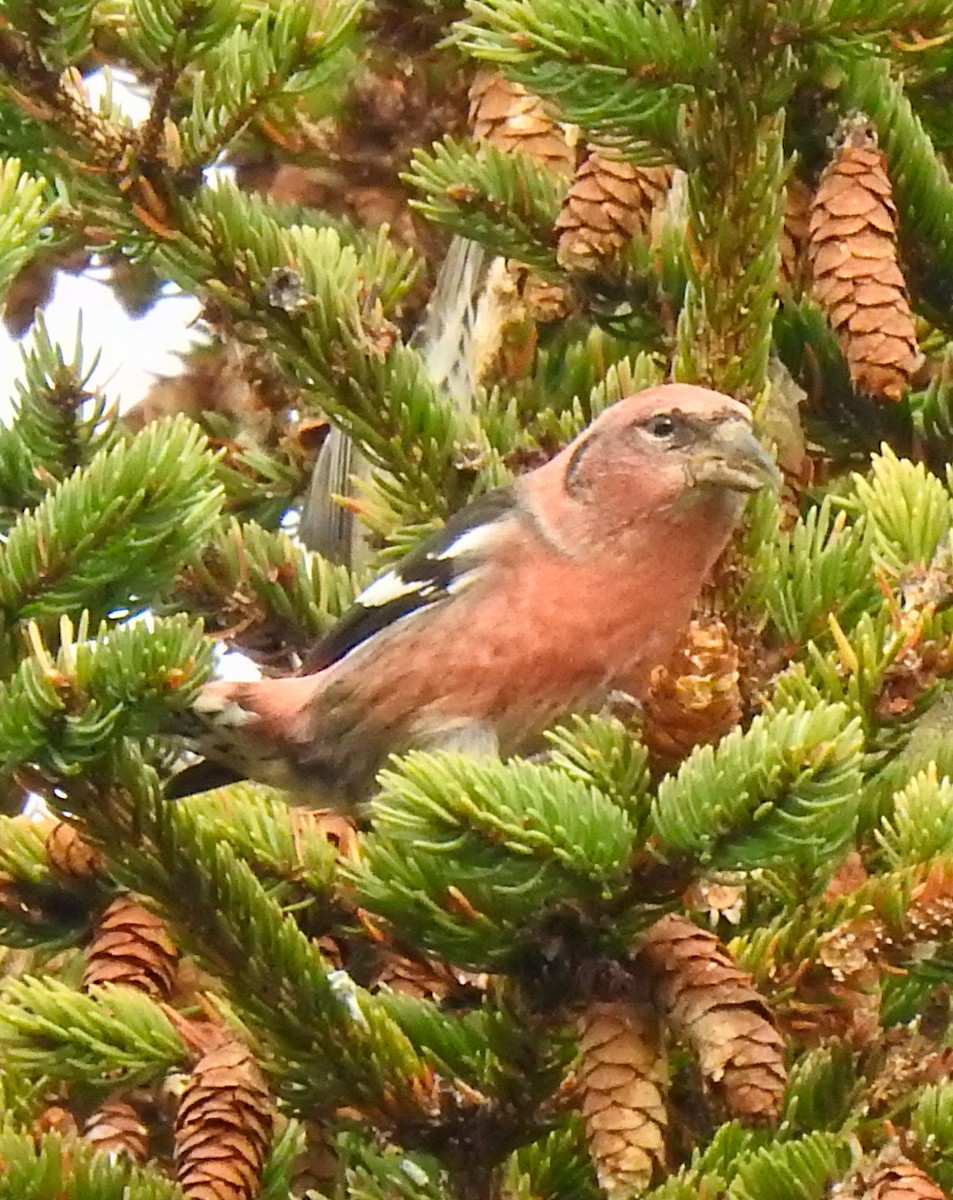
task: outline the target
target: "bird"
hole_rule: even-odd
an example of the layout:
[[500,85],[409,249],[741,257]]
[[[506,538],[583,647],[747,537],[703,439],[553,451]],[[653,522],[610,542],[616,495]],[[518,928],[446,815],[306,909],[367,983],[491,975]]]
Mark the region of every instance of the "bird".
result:
[[633,394],[604,409],[580,434],[546,463],[466,505],[401,561],[371,582],[311,656],[309,673],[254,681],[213,681],[204,685],[193,703],[194,750],[238,775],[284,788],[292,802],[357,814],[373,794],[376,776],[391,754],[417,749],[509,756],[535,753],[545,728],[573,713],[597,710],[612,691],[643,699],[653,670],[669,660],[711,569],[733,534],[749,495],[779,478],[778,468],[753,431],[749,408],[739,399],[700,386],[670,382]]

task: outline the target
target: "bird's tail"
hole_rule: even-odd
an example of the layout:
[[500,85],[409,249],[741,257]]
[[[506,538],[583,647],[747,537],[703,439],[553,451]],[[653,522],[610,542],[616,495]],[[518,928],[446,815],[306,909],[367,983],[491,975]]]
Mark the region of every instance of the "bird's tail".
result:
[[[461,412],[471,411],[474,389],[473,332],[477,302],[485,275],[485,252],[480,244],[459,236],[453,239],[437,277],[431,297],[410,342],[421,356],[428,376]],[[300,517],[298,536],[302,544],[335,562],[356,566],[357,523],[351,510],[341,504],[339,498],[353,493],[353,480],[366,476],[369,465],[348,436],[335,427],[325,440],[318,455]]]
[[204,685],[180,730],[190,751],[203,756],[204,762],[191,764],[176,773],[166,790],[168,796],[179,797],[247,778],[285,788],[293,787],[293,747],[302,737],[315,687],[314,676],[297,677],[251,681],[214,681]]

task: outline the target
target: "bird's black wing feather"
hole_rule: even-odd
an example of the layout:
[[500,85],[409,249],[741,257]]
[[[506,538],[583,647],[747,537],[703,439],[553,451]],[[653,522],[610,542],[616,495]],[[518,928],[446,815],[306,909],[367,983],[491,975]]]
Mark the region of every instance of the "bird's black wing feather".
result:
[[330,665],[393,623],[449,597],[455,586],[479,563],[478,532],[511,515],[516,503],[513,487],[504,487],[486,494],[453,515],[442,528],[422,541],[414,550],[364,590],[330,633],[317,645],[304,664],[304,673],[313,673]]

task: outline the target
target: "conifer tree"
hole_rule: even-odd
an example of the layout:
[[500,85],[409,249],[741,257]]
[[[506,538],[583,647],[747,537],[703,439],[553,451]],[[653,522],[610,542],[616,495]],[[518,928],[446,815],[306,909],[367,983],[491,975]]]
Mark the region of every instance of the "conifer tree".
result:
[[[0,11],[0,282],[10,329],[30,329],[0,459],[0,1198],[186,1200],[484,1200],[938,1198],[953,1191],[953,314],[952,0],[470,0],[465,9],[433,0],[2,0]],[[786,475],[782,493],[758,495],[643,709],[580,714],[549,732],[545,756],[497,762],[418,752],[390,761],[360,824],[246,783],[172,800],[166,791],[183,753],[175,726],[225,647],[276,673],[297,669],[367,577],[468,501],[547,458],[614,399],[669,378],[705,383],[746,400]],[[172,283],[201,301],[203,345],[131,410],[90,385],[90,349],[55,345],[41,317],[54,271],[108,266],[117,296],[139,312]],[[469,383],[462,396],[416,332],[451,236],[483,247]],[[314,551],[293,535],[320,449],[334,438],[352,468],[333,474],[338,535]],[[149,115],[132,124],[111,88],[93,103],[88,79],[99,70],[144,90]]]

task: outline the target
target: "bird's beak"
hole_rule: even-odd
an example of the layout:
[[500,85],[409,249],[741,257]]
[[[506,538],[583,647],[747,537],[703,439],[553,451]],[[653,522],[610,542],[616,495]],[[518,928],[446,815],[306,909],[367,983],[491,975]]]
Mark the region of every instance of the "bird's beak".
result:
[[767,482],[780,489],[782,477],[777,465],[756,438],[749,424],[742,417],[721,421],[713,430],[711,436],[691,457],[689,468],[693,484],[713,485],[747,493],[757,491]]

